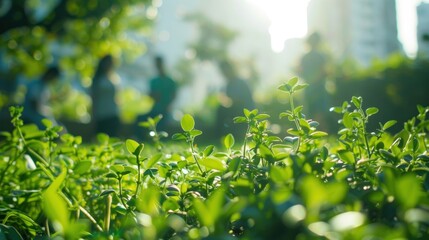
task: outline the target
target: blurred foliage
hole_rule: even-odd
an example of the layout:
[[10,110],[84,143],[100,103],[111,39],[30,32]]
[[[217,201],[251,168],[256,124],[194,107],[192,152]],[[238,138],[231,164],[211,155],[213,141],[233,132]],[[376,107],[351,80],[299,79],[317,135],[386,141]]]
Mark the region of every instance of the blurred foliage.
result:
[[[342,62],[337,64],[334,71],[330,73],[326,86],[328,93],[330,93],[330,106],[340,105],[344,99],[359,95],[364,98],[366,104],[380,108],[380,112],[368,126],[371,130],[379,127],[379,122],[384,122],[391,119],[394,119],[402,123],[413,116],[417,113],[414,106],[419,105],[429,105],[429,99],[426,92],[429,92],[429,84],[427,84],[427,77],[429,74],[429,61],[422,59],[411,59],[399,54],[395,54],[386,60],[374,60],[368,68],[363,68],[351,59],[347,59]],[[282,111],[282,105],[289,101],[272,90],[268,90],[258,101],[259,108],[270,115],[275,115]],[[329,124],[328,129],[335,129],[336,123],[335,115],[326,108],[326,115],[329,120]],[[298,94],[296,100],[298,104],[306,104],[302,95]],[[393,132],[400,131],[401,123],[388,130]],[[279,124],[280,120],[272,119],[272,124]],[[310,118],[313,116],[306,116]]]
[[88,79],[92,74],[94,65],[98,62],[98,58],[104,54],[111,53],[116,56],[125,55],[129,58],[138,56],[145,52],[146,46],[125,33],[132,33],[143,35],[150,33],[152,26],[152,21],[156,15],[156,6],[151,5],[152,0],[111,0],[107,1],[93,0],[51,0],[47,1],[29,0],[6,0],[2,5],[0,20],[2,24],[0,28],[0,54],[2,59],[4,71],[16,74],[23,74],[28,77],[33,77],[42,73],[49,64],[59,64],[62,70],[75,73],[88,85]]
[[138,115],[146,114],[151,110],[153,103],[153,99],[149,96],[141,93],[137,90],[133,88],[129,87],[120,90],[118,94],[118,99],[120,107],[120,117],[122,122],[126,124],[134,123]]
[[[120,62],[131,62],[146,52],[147,48],[143,40],[150,34],[153,28],[153,22],[157,15],[157,9],[160,5],[161,1],[143,0],[3,0],[0,9],[0,81],[0,109],[11,104],[21,104],[23,99],[21,95],[25,94],[25,90],[18,86],[18,79],[33,79],[39,77],[50,65],[57,65],[61,68],[63,84],[58,95],[60,102],[52,101],[52,110],[56,117],[74,121],[85,122],[89,121],[90,98],[82,88],[90,87],[95,69],[100,57],[106,54],[113,54]],[[123,113],[123,118],[129,120],[134,113]],[[124,98],[133,98],[130,93],[119,93]],[[72,83],[77,80],[80,89],[75,89]]]
[[199,37],[196,42],[191,44],[191,48],[195,50],[196,57],[201,60],[218,60],[227,57],[228,48],[232,41],[236,38],[238,34],[237,32],[222,25],[214,22],[205,16],[197,13],[187,15],[185,19],[192,22],[196,23],[199,29]]
[[[334,76],[336,84],[336,90],[332,95],[332,105],[340,104],[342,99],[355,95],[359,95],[363,97],[367,104],[383,109],[376,117],[370,128],[374,129],[378,126],[378,122],[382,122],[388,119],[394,119],[400,122],[404,122],[416,114],[416,109],[412,106],[421,105],[429,105],[429,99],[427,95],[429,88],[427,82],[427,77],[429,73],[429,61],[422,59],[417,59],[413,60],[399,54],[397,55],[392,55],[387,61],[375,60],[369,68],[358,71],[354,74],[345,74],[341,72]],[[397,131],[402,126],[398,125],[391,131]]]

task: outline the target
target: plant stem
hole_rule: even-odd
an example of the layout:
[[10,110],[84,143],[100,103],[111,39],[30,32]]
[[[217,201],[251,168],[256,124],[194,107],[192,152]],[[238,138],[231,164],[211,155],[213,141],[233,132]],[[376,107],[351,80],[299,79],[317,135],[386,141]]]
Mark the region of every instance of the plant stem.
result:
[[370,159],[372,154],[369,146],[368,138],[367,140],[366,123],[368,122],[368,118],[362,108],[359,109],[359,110],[364,117],[364,121],[362,123],[362,129],[364,140],[364,144],[365,142],[366,150],[368,155],[368,159],[369,157]]
[[196,157],[194,153],[195,153],[194,150],[193,145],[193,141],[192,139],[189,141],[190,145],[191,153],[201,173],[203,174],[204,172],[201,167],[199,163],[197,158]]
[[247,137],[249,133],[250,129],[250,123],[249,121],[247,128],[244,138],[243,147],[243,160],[246,156],[245,157],[246,152],[247,138]]
[[121,202],[126,209],[127,207],[127,206],[124,201],[123,199],[122,188],[122,177],[121,175],[118,179],[119,183],[118,182],[119,188],[119,197]]
[[137,166],[138,170],[138,176],[136,188],[134,196],[136,198],[138,194],[142,180],[141,182],[141,165],[139,157],[139,155],[136,155]]
[[46,232],[48,237],[50,238],[51,236],[49,226],[49,221],[50,220],[46,219],[45,224]]
[[[298,116],[295,115],[295,110],[293,96],[291,92],[289,95],[289,101],[291,109],[292,115],[292,117],[294,121],[296,127],[298,131],[301,131],[301,127],[299,123]],[[297,153],[300,147],[301,142],[301,138],[302,137],[298,136],[298,142],[297,146],[295,150],[295,153]]]
[[108,193],[106,200],[106,209],[104,223],[104,229],[107,233],[109,230],[110,226],[111,210],[112,200],[112,196],[109,194]]

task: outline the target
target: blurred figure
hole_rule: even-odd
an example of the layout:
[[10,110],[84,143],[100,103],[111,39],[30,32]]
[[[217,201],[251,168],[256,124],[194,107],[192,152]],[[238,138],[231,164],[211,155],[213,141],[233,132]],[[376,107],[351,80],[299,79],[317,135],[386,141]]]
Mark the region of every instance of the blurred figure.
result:
[[40,130],[46,128],[41,121],[46,118],[50,120],[54,125],[58,125],[53,115],[49,105],[49,101],[51,97],[52,92],[51,88],[59,81],[60,73],[59,69],[56,67],[49,67],[40,79],[33,81],[29,82],[26,87],[27,89],[23,106],[24,110],[22,114],[22,119],[25,124],[32,123],[36,124]]
[[247,127],[243,124],[234,124],[233,119],[234,117],[243,115],[243,109],[246,108],[252,110],[256,107],[252,95],[252,93],[246,81],[239,77],[234,66],[228,60],[219,61],[219,68],[226,81],[225,93],[220,98],[220,105],[217,111],[216,132],[222,136],[231,133],[236,137],[244,136]]
[[[161,114],[162,118],[157,126],[157,130],[165,131],[168,127],[168,123],[171,119],[171,107],[177,93],[177,85],[175,81],[169,76],[167,74],[164,67],[164,61],[161,56],[157,56],[154,60],[155,67],[157,71],[157,76],[150,80],[150,96],[153,100],[154,104],[151,110],[148,114],[141,115],[137,117],[136,124],[138,125],[139,122],[147,121],[148,116],[153,118]],[[137,127],[139,131],[142,127]]]
[[320,49],[322,39],[319,33],[315,32],[310,35],[307,39],[307,43],[309,50],[301,59],[298,73],[309,85],[305,90],[304,94],[305,98],[304,100],[307,104],[304,109],[308,109],[309,117],[319,122],[322,128],[327,128],[328,124],[326,120],[330,105],[329,102],[329,96],[326,90],[325,85],[328,74],[328,61],[329,63],[328,55]]
[[117,137],[119,128],[121,124],[119,116],[119,112],[116,100],[117,85],[120,81],[118,76],[114,73],[114,61],[112,55],[105,55],[100,61],[96,70],[91,88],[92,104],[92,117],[95,127],[96,133],[105,133],[110,136]]

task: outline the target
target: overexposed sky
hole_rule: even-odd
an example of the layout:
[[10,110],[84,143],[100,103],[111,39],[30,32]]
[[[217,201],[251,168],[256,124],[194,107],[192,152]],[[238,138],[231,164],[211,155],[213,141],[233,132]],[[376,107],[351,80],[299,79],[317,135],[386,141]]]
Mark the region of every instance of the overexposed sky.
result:
[[415,56],[417,51],[417,31],[416,33],[417,23],[416,8],[419,3],[426,1],[416,0],[396,0],[397,8],[398,33],[399,40],[400,40],[407,55],[411,56]]
[[[274,51],[279,52],[283,51],[283,44],[285,40],[292,38],[300,38],[305,37],[307,29],[307,7],[309,0],[248,0],[265,11],[271,21],[270,34],[272,38],[272,47]],[[396,0],[397,5],[398,37],[402,44],[407,55],[411,56],[415,56],[417,49],[416,29],[417,25],[416,8],[420,2],[428,2],[429,0]],[[285,24],[291,22],[295,24]],[[286,8],[288,12],[284,12]]]

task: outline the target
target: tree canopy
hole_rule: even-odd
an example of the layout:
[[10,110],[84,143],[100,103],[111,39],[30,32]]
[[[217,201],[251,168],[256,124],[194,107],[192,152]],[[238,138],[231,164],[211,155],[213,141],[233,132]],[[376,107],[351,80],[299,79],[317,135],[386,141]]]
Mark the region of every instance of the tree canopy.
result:
[[3,0],[0,4],[0,53],[1,63],[0,70],[4,78],[12,78],[19,74],[23,74],[28,77],[36,76],[45,70],[47,66],[54,64],[71,73],[78,74],[85,82],[92,73],[94,65],[102,55],[109,53],[114,55],[132,59],[144,53],[147,48],[141,40],[150,33],[156,14],[159,1],[145,0]]

